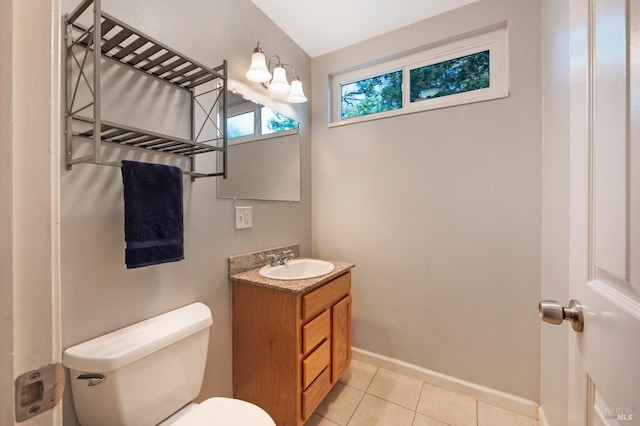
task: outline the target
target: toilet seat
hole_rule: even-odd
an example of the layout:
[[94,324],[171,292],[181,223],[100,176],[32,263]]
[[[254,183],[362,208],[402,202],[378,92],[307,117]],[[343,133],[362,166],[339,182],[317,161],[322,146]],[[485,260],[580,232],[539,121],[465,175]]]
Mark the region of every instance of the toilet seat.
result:
[[185,415],[176,420],[171,426],[210,426],[214,425],[237,426],[275,426],[275,422],[271,418],[264,410],[255,405],[245,401],[229,398],[215,397],[206,400],[195,407]]

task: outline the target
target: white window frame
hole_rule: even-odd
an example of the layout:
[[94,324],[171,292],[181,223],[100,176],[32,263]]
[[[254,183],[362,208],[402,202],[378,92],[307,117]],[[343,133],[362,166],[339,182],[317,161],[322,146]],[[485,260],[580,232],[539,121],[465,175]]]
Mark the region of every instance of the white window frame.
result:
[[[396,59],[387,61],[376,65],[337,75],[331,76],[331,113],[329,119],[328,127],[333,127],[424,111],[507,97],[509,96],[509,77],[507,28],[503,27],[498,29],[433,48],[428,49]],[[454,59],[487,50],[490,52],[490,84],[488,88],[480,89],[414,102],[409,101],[410,70]],[[402,91],[403,95],[403,104],[400,109],[371,114],[345,119],[340,119],[341,86],[403,69]]]

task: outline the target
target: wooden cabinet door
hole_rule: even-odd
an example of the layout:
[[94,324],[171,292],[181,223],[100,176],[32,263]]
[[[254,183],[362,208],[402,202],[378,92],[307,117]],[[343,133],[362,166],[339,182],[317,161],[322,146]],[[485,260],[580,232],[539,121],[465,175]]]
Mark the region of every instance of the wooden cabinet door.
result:
[[335,304],[332,308],[332,383],[335,383],[350,364],[351,356],[351,295],[347,296]]

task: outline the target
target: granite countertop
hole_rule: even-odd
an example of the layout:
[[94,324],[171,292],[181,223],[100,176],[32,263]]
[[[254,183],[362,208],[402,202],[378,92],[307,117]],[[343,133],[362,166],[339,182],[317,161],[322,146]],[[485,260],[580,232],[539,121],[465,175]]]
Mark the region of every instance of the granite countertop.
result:
[[346,273],[355,266],[355,264],[346,262],[334,261],[330,261],[335,267],[334,271],[328,274],[313,278],[298,280],[277,280],[264,277],[259,274],[260,267],[235,274],[230,277],[232,281],[236,281],[293,293],[303,293],[322,285],[332,280],[337,277]]

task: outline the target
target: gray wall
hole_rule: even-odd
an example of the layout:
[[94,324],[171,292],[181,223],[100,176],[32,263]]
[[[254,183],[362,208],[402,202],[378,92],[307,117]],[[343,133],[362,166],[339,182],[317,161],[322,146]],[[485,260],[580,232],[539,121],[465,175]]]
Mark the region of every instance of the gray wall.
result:
[[[536,401],[539,400],[540,328],[536,308],[540,293],[541,207],[541,13],[539,0],[484,0],[321,57],[313,59],[312,111],[313,253],[315,257],[355,261],[353,293],[353,346]],[[510,94],[508,98],[331,128],[327,128],[328,74],[333,73],[504,21],[509,29]]]
[[[61,175],[62,303],[62,344],[64,348],[144,319],[195,301],[202,301],[212,309],[214,318],[202,397],[232,396],[232,359],[230,285],[227,276],[227,256],[294,242],[300,242],[302,254],[309,255],[311,250],[310,171],[310,122],[309,103],[284,112],[301,122],[301,203],[238,201],[237,205],[253,205],[253,228],[249,230],[234,230],[234,201],[216,199],[216,178],[201,179],[193,183],[184,179],[185,261],[132,270],[125,269],[124,254],[122,183],[119,168],[83,164],[70,171],[63,170]],[[214,66],[228,59],[231,78],[263,93],[263,89],[243,80],[256,40],[262,41],[267,54],[280,54],[287,62],[295,65],[304,84],[310,83],[310,58],[257,8],[248,0],[220,0],[213,2],[186,0],[174,2],[103,0],[103,10],[198,61]],[[74,424],[74,415],[67,390],[65,409],[65,424]],[[132,111],[133,119],[144,119],[150,113],[148,99],[144,107]],[[62,14],[72,10],[77,4],[72,0],[63,0]],[[268,98],[258,100],[278,109],[278,105]]]
[[[552,299],[564,304],[569,300],[569,114],[569,1],[543,0],[543,15],[542,47],[543,57],[543,179],[541,299]],[[567,425],[568,346],[570,327],[559,327],[543,324],[541,331],[541,403],[544,414],[550,425]]]

